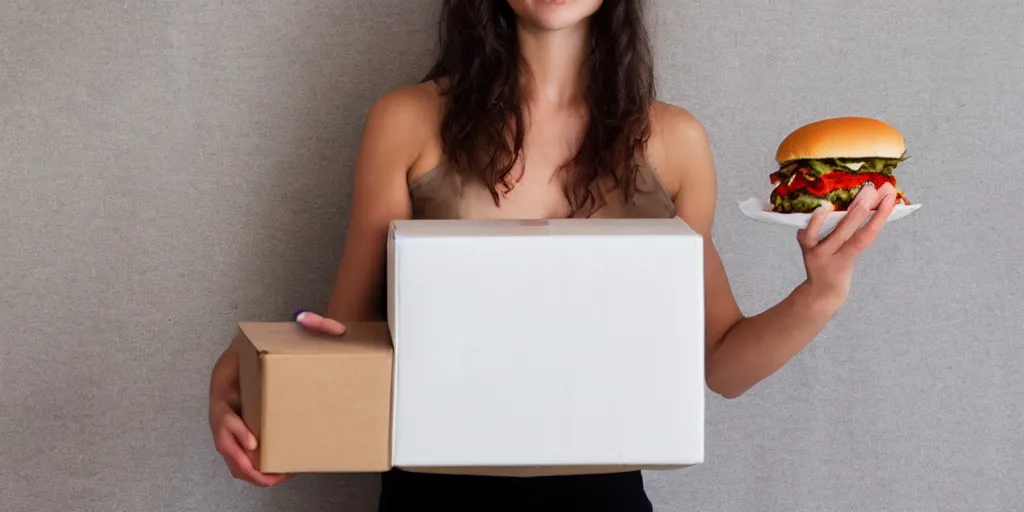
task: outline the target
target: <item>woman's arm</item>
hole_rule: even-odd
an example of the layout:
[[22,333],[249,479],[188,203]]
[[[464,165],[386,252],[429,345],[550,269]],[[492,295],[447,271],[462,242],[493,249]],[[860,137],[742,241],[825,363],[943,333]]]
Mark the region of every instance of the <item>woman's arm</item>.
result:
[[[304,321],[304,325],[339,335],[345,328],[329,319],[360,320],[378,318],[377,303],[382,302],[384,262],[388,224],[392,219],[407,218],[411,212],[406,173],[417,159],[437,115],[430,109],[430,91],[421,85],[396,90],[384,97],[373,106],[367,118],[357,160],[348,234],[340,267],[328,309],[328,320],[313,314]],[[234,476],[260,486],[273,486],[285,480],[287,475],[265,475],[254,469],[250,458],[257,445],[257,440],[238,415],[239,403],[239,371],[236,345],[233,341],[217,360],[211,373],[209,404],[209,421],[215,444]]]
[[[678,191],[674,199],[679,217],[704,237],[706,329],[706,380],[711,390],[727,398],[736,398],[777,371],[812,341],[845,301],[849,288],[855,256],[871,244],[895,204],[895,191],[883,188],[877,193],[869,189],[858,196],[858,204],[828,238],[817,244],[818,236],[826,211],[817,212],[810,225],[798,235],[808,277],[777,305],[755,316],[745,317],[736,303],[722,263],[711,237],[717,194],[717,185],[709,141],[703,126],[682,108],[668,107],[661,117],[664,172],[676,179]],[[877,208],[877,215],[864,225],[872,210]]]
[[356,165],[346,242],[325,316],[342,322],[349,321],[383,320],[385,316],[386,241],[391,220],[409,218],[412,212],[408,186],[408,172],[419,159],[437,124],[436,95],[428,83],[399,89],[384,97],[371,109],[361,141]]
[[[409,218],[411,210],[406,175],[419,155],[435,117],[429,91],[422,84],[398,89],[381,98],[371,109],[367,117],[357,157],[347,238],[327,310],[327,316],[334,319],[361,320],[380,318],[378,304],[383,302],[384,257],[388,225],[392,219]],[[231,343],[217,360],[211,376],[211,393],[227,398],[237,391],[238,369],[234,343]]]

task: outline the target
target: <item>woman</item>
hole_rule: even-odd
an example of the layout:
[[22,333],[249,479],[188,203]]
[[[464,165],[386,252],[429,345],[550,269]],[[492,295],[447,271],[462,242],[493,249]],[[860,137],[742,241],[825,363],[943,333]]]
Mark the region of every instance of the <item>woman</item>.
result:
[[[680,217],[705,237],[707,382],[711,390],[727,398],[737,397],[770,375],[806,346],[836,312],[848,294],[855,256],[871,244],[895,205],[895,190],[866,188],[858,197],[857,205],[831,235],[818,241],[825,211],[816,212],[810,225],[798,235],[808,276],[782,302],[755,317],[742,316],[710,237],[716,201],[716,178],[707,137],[702,125],[684,109],[655,101],[650,50],[639,0],[446,0],[442,11],[440,58],[422,83],[397,89],[378,100],[368,115],[356,165],[350,227],[336,282],[325,316],[305,312],[297,320],[308,328],[341,335],[345,329],[337,320],[384,319],[386,232],[392,219],[425,218]],[[381,511],[425,510],[433,504],[449,510],[536,510],[629,512],[651,510],[639,472],[594,476],[515,479],[412,474],[395,470],[382,475]],[[255,472],[248,456],[257,443],[236,413],[238,401],[237,361],[230,346],[217,362],[211,379],[210,422],[216,444],[235,476],[261,486],[275,485],[288,477]]]

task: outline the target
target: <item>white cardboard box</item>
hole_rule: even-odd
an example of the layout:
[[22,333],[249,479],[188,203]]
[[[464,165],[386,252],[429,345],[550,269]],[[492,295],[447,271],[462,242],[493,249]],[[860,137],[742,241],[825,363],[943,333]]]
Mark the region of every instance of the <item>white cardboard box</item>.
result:
[[389,322],[395,348],[393,465],[412,470],[504,474],[531,467],[526,474],[602,472],[628,469],[685,467],[703,462],[705,405],[703,255],[702,238],[678,219],[615,219],[528,221],[411,220],[393,222],[388,244]]

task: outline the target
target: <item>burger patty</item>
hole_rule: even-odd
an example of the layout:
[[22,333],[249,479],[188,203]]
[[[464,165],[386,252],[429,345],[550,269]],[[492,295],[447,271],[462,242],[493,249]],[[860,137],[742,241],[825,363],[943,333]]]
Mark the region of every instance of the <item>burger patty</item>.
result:
[[877,188],[889,183],[896,187],[898,200],[908,203],[891,172],[900,160],[872,159],[867,161],[819,160],[812,160],[787,163],[777,172],[770,175],[771,183],[777,185],[771,195],[772,210],[781,213],[809,213],[826,201],[833,203],[835,211],[843,211],[847,209],[859,190],[869,182]]

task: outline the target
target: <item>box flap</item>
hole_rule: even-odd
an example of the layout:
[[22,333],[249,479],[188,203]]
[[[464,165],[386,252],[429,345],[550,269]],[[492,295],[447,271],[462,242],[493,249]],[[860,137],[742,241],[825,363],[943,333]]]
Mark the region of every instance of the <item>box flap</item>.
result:
[[337,336],[313,332],[296,323],[286,322],[241,322],[238,327],[260,354],[270,353],[275,354],[328,354],[357,355],[361,354],[374,355],[380,354],[382,348],[391,348],[391,336],[386,322],[366,322],[346,323],[347,331],[341,336]]
[[480,219],[438,220],[434,219],[398,220],[392,222],[389,234],[392,239],[399,239],[406,237],[483,237],[534,236],[618,236],[687,235],[700,236],[679,217],[664,219],[618,219],[614,218],[529,220],[491,219]]

